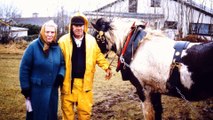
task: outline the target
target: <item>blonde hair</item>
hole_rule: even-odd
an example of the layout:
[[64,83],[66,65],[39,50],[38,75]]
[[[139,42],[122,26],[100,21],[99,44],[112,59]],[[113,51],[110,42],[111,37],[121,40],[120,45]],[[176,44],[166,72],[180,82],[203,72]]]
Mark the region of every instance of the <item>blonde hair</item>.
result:
[[40,33],[40,37],[42,41],[44,44],[43,51],[47,51],[49,49],[49,45],[50,44],[46,43],[45,31],[45,27],[47,26],[50,26],[55,28],[55,35],[53,39],[53,42],[56,43],[57,37],[57,24],[53,22],[55,21],[51,20],[48,20],[50,21],[45,22],[42,26]]
[[45,27],[47,26],[51,26],[55,28],[56,35],[55,33],[54,40],[52,41],[56,42],[57,36],[57,24],[52,20],[48,20],[50,21],[45,22],[42,26],[40,33],[41,37],[44,41],[46,41],[44,36],[46,35],[44,35],[45,31]]
[[42,25],[45,27],[46,26],[53,26],[57,31],[57,24],[52,20],[50,20],[46,22]]

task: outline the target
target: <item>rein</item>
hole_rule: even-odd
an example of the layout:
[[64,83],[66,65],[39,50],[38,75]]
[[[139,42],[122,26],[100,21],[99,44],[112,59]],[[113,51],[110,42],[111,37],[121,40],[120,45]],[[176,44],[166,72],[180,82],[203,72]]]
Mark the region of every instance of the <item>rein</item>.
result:
[[[135,21],[131,27],[131,29],[128,35],[125,43],[120,56],[120,59],[122,59],[125,52],[126,52],[127,48],[127,47],[134,32],[135,28]],[[120,68],[121,64],[123,61],[122,60],[118,60],[116,71],[118,72]]]

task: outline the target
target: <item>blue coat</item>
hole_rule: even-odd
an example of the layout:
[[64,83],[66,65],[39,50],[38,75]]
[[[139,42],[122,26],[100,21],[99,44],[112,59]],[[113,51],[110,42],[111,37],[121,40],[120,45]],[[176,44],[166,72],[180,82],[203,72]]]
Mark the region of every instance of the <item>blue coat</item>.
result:
[[30,43],[25,52],[21,61],[20,66],[20,81],[21,89],[26,89],[30,88],[31,92],[30,98],[32,106],[33,112],[33,120],[57,120],[58,102],[58,86],[54,85],[56,78],[56,76],[60,74],[60,75],[64,76],[65,72],[65,68],[64,59],[60,48],[58,45],[52,46],[50,46],[48,55],[45,55],[43,51],[43,44],[39,38],[37,38],[37,39]]

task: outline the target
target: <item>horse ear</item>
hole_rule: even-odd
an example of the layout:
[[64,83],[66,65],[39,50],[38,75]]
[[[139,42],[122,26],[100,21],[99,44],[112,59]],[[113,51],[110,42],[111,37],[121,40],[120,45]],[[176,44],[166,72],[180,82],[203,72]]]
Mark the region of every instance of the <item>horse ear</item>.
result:
[[91,22],[91,24],[93,27],[94,28],[97,30],[98,30],[96,24],[95,24]]

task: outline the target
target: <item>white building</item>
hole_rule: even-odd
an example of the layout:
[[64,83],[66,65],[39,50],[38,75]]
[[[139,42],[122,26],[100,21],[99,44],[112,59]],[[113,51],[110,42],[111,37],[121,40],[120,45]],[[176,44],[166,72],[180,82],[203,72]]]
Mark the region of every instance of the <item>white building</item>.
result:
[[16,27],[9,25],[14,21],[10,20],[9,21],[2,19],[0,19],[0,40],[5,39],[11,38],[15,38],[19,37],[28,36],[28,28],[18,27]]
[[[123,18],[127,19],[134,18],[139,19],[145,21],[149,23],[149,25],[153,26],[157,29],[162,29],[166,31],[170,37],[174,39],[177,38],[181,38],[186,36],[190,34],[195,34],[203,36],[207,38],[208,39],[213,40],[212,35],[213,37],[213,8],[207,8],[204,4],[200,4],[196,3],[192,0],[117,0],[104,6],[92,12],[85,12],[85,14],[91,17],[108,17],[111,19],[119,18]],[[213,7],[213,4],[211,0],[209,0],[211,5],[209,5]]]
[[16,27],[11,27],[9,36],[12,37],[21,37],[28,36],[28,28]]

